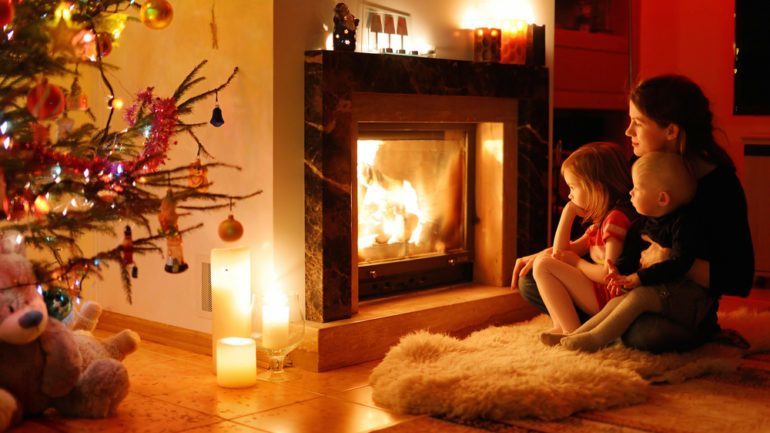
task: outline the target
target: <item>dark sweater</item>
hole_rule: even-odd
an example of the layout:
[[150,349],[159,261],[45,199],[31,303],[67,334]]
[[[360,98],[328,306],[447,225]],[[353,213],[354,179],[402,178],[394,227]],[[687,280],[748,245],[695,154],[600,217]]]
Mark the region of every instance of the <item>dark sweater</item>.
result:
[[698,180],[697,192],[690,206],[701,226],[702,231],[698,241],[696,257],[706,260],[710,265],[710,291],[717,296],[724,294],[747,297],[753,284],[754,264],[754,255],[748,220],[746,199],[744,191],[734,170],[728,167],[718,167]]
[[[754,252],[749,227],[745,194],[734,170],[728,167],[719,166],[698,180],[696,195],[688,207],[693,219],[698,223],[694,254],[696,258],[709,262],[709,271],[710,291],[715,296],[728,295],[747,296],[753,284],[754,264]],[[637,271],[640,252],[647,246],[640,237],[645,219],[641,217],[629,230],[621,257],[618,260],[617,266],[620,273],[626,275]]]
[[697,218],[693,217],[691,210],[688,206],[684,206],[664,216],[656,218],[650,217],[644,218],[644,224],[641,230],[641,234],[647,234],[651,240],[666,248],[670,249],[668,259],[639,270],[638,275],[642,285],[654,285],[669,282],[682,277],[688,272],[694,262],[698,236],[702,236],[697,227]]

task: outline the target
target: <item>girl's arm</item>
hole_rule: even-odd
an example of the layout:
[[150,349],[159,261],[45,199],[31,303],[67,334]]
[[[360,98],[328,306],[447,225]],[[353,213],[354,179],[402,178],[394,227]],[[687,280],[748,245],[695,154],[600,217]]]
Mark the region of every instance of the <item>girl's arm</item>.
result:
[[605,279],[610,272],[609,261],[614,263],[621,254],[623,246],[623,241],[613,237],[611,237],[605,240],[605,264],[597,264],[589,262],[583,259],[579,260],[576,266],[579,270],[591,280],[600,283],[605,283]]
[[575,252],[579,256],[583,256],[588,253],[589,247],[589,235],[585,232],[581,237],[574,241],[570,242],[570,250]]
[[553,245],[553,251],[556,255],[561,251],[570,250],[570,234],[573,223],[578,214],[578,209],[570,200],[565,206],[562,211],[558,225],[555,233]]

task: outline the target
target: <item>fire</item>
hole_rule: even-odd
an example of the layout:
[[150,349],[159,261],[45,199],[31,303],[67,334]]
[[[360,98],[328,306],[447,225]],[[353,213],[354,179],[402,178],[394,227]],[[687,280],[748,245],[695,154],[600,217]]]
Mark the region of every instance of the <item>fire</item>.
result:
[[425,223],[429,219],[425,205],[421,206],[417,191],[409,181],[390,178],[374,167],[376,156],[383,142],[378,140],[359,140],[358,145],[358,159],[357,170],[359,190],[359,200],[358,209],[359,225],[358,246],[359,250],[375,245],[402,243],[420,244]]

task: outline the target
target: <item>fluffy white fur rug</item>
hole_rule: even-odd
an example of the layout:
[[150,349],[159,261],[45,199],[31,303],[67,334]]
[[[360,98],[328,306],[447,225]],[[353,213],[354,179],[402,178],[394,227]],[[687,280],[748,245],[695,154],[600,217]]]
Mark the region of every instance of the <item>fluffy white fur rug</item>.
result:
[[[689,353],[655,355],[630,349],[618,344],[592,354],[573,352],[560,347],[548,347],[539,342],[539,333],[550,327],[550,319],[543,315],[528,322],[502,327],[493,327],[474,333],[462,340],[444,335],[419,332],[405,336],[373,371],[369,381],[373,387],[373,398],[376,403],[403,413],[438,415],[453,418],[474,418],[501,419],[530,417],[548,420],[559,419],[581,410],[602,409],[639,403],[646,399],[646,389],[651,382],[678,382],[705,374],[733,371],[743,353],[731,347],[710,344]],[[770,312],[759,313],[740,310],[719,317],[722,327],[737,330],[752,343],[751,352],[766,351],[770,348]]]

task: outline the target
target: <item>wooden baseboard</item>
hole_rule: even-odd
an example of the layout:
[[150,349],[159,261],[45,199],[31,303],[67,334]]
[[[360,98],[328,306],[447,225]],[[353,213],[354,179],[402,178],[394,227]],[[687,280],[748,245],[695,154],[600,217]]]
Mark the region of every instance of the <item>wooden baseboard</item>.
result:
[[205,333],[134,317],[104,310],[97,325],[98,329],[113,332],[118,332],[124,329],[130,329],[138,333],[143,340],[150,341],[208,356],[212,356],[212,339],[210,334]]

